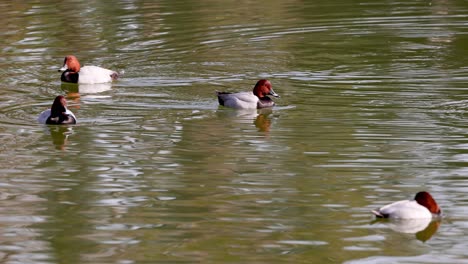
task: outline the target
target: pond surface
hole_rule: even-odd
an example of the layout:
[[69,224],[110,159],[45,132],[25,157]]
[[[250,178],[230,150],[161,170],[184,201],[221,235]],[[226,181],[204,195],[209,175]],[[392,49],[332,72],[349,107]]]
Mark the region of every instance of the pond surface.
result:
[[[468,263],[468,197],[468,64],[468,6],[464,0],[413,1],[203,1],[126,1],[26,1],[1,3],[0,66],[0,263]],[[443,210],[444,219],[429,224],[375,221],[369,211],[390,202],[413,197],[420,189],[431,192]],[[236,111],[218,106],[215,91],[250,90],[260,78],[269,78],[280,97],[275,108],[258,111]],[[83,65],[98,65],[124,73],[113,85],[62,85],[58,70],[67,54],[75,54]],[[35,123],[36,115],[50,106],[55,96],[64,94],[79,123],[74,126],[45,126]]]

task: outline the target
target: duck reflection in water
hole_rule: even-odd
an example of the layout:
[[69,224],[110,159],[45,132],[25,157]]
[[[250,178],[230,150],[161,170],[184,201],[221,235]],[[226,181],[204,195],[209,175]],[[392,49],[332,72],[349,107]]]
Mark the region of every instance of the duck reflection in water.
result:
[[259,132],[269,132],[271,127],[271,123],[272,123],[270,115],[272,112],[272,108],[263,108],[261,109],[221,109],[216,113],[221,117],[223,116],[238,123],[243,124],[247,124],[251,125],[253,120],[253,123]]
[[254,122],[255,126],[257,127],[260,132],[269,132],[270,130],[271,124],[272,122],[270,117],[269,116],[272,112],[272,110],[267,108],[262,109],[258,110],[258,114]]
[[371,224],[383,224],[387,226],[394,231],[401,233],[410,234],[415,234],[416,239],[420,240],[420,241],[424,242],[428,240],[435,234],[439,227],[441,223],[441,219],[430,219],[426,218],[422,219],[381,219],[381,218],[373,221]]
[[62,82],[61,85],[61,89],[66,92],[67,92],[68,96],[74,96],[77,94],[92,94],[101,93],[109,90],[112,88],[112,84],[110,83],[85,84],[81,84],[69,83]]
[[68,137],[74,133],[73,131],[73,127],[69,126],[48,126],[49,131],[52,141],[53,144],[57,150],[63,150],[67,149],[65,148],[68,143]]

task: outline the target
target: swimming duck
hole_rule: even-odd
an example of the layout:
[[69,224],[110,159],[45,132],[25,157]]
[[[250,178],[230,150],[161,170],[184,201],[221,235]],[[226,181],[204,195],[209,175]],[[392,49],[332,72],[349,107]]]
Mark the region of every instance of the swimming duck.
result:
[[56,125],[65,124],[76,124],[76,117],[71,111],[66,108],[67,104],[66,100],[64,96],[57,96],[54,101],[50,109],[45,110],[39,115],[37,119],[39,123],[44,124],[52,124]]
[[275,105],[274,101],[266,95],[270,95],[276,97],[281,97],[273,91],[270,81],[264,79],[260,79],[253,88],[253,92],[240,92],[236,93],[222,92],[217,92],[218,100],[220,105],[233,108],[240,109],[251,109],[271,107]]
[[441,210],[431,195],[427,192],[423,191],[424,192],[418,192],[413,200],[408,200],[398,201],[382,207],[377,210],[373,210],[372,212],[376,217],[381,218],[415,219],[430,218],[435,216],[439,216],[441,214]]
[[80,67],[80,64],[76,57],[72,55],[65,56],[63,67],[59,69],[59,72],[63,72],[61,76],[61,81],[71,83],[88,84],[107,83],[112,81],[118,78],[118,73],[107,69],[96,66],[86,66]]

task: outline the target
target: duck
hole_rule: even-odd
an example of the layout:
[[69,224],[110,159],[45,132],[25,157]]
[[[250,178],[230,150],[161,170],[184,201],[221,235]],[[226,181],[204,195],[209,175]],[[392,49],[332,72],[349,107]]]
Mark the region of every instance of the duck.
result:
[[272,107],[276,104],[268,95],[276,97],[281,97],[273,91],[272,86],[269,80],[265,79],[261,79],[255,85],[252,92],[239,92],[235,93],[225,92],[216,92],[218,99],[219,104],[222,106],[229,107],[237,109],[256,109]]
[[67,109],[67,104],[66,100],[64,96],[59,95],[55,98],[51,108],[44,111],[39,114],[37,121],[42,124],[58,125],[65,124],[76,124],[77,120],[75,116],[71,111]]
[[430,219],[441,215],[441,210],[431,194],[425,191],[421,191],[416,194],[414,200],[404,200],[395,202],[384,206],[376,210],[373,210],[372,213],[378,218],[405,219]]
[[59,72],[63,72],[61,76],[61,82],[84,84],[90,84],[107,83],[111,82],[119,77],[118,73],[114,71],[100,67],[96,66],[85,66],[81,67],[79,62],[77,58],[73,55],[69,55],[65,57],[63,67],[58,70]]

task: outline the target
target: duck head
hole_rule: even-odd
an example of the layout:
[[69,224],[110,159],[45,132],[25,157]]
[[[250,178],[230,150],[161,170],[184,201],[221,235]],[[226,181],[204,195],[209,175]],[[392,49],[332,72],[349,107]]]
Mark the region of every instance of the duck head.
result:
[[273,91],[271,83],[268,80],[264,79],[260,79],[256,84],[253,90],[253,92],[257,97],[262,98],[267,97],[265,96],[270,95],[276,97],[281,97]]
[[433,198],[428,192],[423,191],[417,193],[414,199],[418,202],[417,203],[425,207],[432,213],[437,215],[441,214],[441,209]]
[[76,57],[72,55],[69,55],[65,57],[63,67],[58,70],[59,72],[66,71],[75,72],[79,72],[80,70],[80,64]]
[[51,108],[51,116],[54,117],[66,112],[67,103],[65,97],[60,95],[55,98]]
[[66,100],[64,96],[57,96],[54,100],[54,101],[51,108],[50,115],[46,120],[46,124],[76,124],[76,120],[73,115],[67,114],[67,104]]

